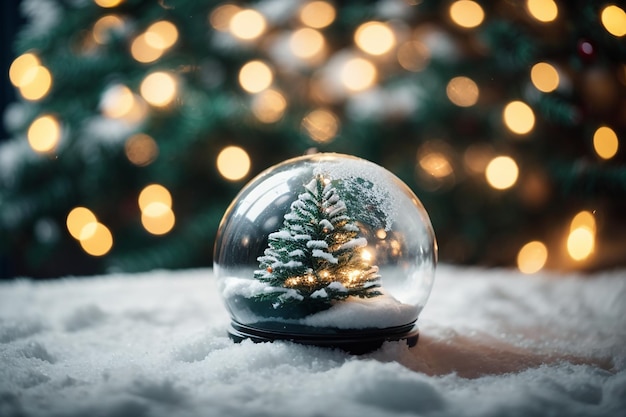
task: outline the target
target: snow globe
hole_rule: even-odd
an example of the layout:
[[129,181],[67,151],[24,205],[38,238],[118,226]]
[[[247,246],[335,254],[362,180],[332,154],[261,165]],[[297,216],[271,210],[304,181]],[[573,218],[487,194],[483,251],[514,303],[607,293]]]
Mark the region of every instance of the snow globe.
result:
[[379,348],[384,341],[405,340],[409,346],[416,345],[419,334],[416,321],[430,294],[437,260],[436,240],[427,212],[409,187],[387,170],[367,160],[341,154],[321,153],[291,159],[265,170],[243,188],[226,211],[219,227],[214,249],[214,270],[219,290],[232,319],[228,334],[235,341],[250,339],[256,342],[284,340],[311,345],[337,347],[353,353],[364,353]]

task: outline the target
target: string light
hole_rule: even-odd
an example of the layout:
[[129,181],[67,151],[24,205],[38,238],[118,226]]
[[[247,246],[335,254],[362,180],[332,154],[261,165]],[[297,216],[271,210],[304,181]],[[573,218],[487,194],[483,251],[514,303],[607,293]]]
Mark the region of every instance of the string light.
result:
[[66,226],[71,236],[78,240],[80,239],[82,232],[84,227],[91,223],[96,223],[97,219],[93,212],[88,209],[84,207],[76,207],[68,213],[66,220]]
[[146,43],[156,49],[164,51],[174,45],[178,39],[178,31],[175,25],[168,21],[163,20],[154,23],[146,29],[145,35]]
[[32,75],[31,71],[40,65],[40,61],[36,55],[32,53],[26,53],[17,57],[12,63],[9,69],[9,79],[14,86],[18,88],[30,82]]
[[29,127],[27,133],[27,137],[29,145],[35,152],[42,153],[46,153],[55,149],[59,142],[61,137],[61,128],[57,119],[51,115],[43,115],[34,120]]
[[339,120],[335,114],[328,110],[324,109],[316,109],[307,114],[302,121],[302,127],[313,140],[320,143],[327,143],[333,140],[337,135],[339,128]]
[[142,189],[138,197],[138,205],[141,210],[145,210],[147,206],[153,203],[159,203],[171,208],[172,204],[172,198],[170,192],[163,186],[159,184],[150,184]]
[[519,169],[516,162],[511,157],[505,156],[499,156],[492,159],[487,166],[485,172],[485,176],[487,181],[490,186],[496,189],[501,190],[507,189],[513,186],[517,181],[519,173]]
[[531,70],[531,80],[534,86],[540,91],[547,93],[551,92],[557,89],[559,85],[559,75],[557,70],[551,65],[545,62],[541,62],[534,65]]
[[124,0],[94,0],[95,3],[99,6],[105,8],[112,8],[117,6],[121,4]]
[[93,26],[92,34],[95,41],[99,44],[103,44],[107,43],[110,39],[110,34],[114,31],[119,29],[123,27],[124,21],[119,17],[115,15],[107,15],[102,17],[95,22]]
[[602,126],[595,131],[593,138],[593,145],[595,151],[600,158],[607,160],[613,158],[616,154],[619,147],[619,143],[617,135],[614,130],[606,126]]
[[258,93],[268,88],[271,84],[273,80],[273,75],[272,71],[268,65],[261,61],[255,60],[247,63],[242,67],[239,73],[239,82],[244,90],[250,93]]
[[552,0],[526,0],[526,7],[530,15],[537,20],[544,23],[551,22],[557,18],[558,14],[558,7],[556,3]]
[[530,107],[525,103],[521,101],[512,101],[506,105],[503,114],[503,119],[506,126],[514,133],[521,135],[529,133],[533,129],[535,122],[535,118],[534,113]]
[[81,246],[84,251],[90,255],[98,257],[107,254],[111,249],[113,245],[113,238],[109,229],[101,223],[97,222],[93,222],[88,224],[82,228],[79,240]]
[[177,83],[175,78],[170,74],[166,72],[161,72],[157,71],[149,74],[145,77],[140,86],[140,92],[143,98],[150,104],[157,107],[164,107],[169,105],[175,98],[177,91]]
[[349,90],[356,92],[365,90],[371,87],[375,83],[377,76],[377,71],[375,66],[369,61],[362,58],[357,57],[348,60],[341,69],[340,74],[340,78],[345,87]]
[[257,38],[266,30],[266,21],[263,15],[257,11],[250,9],[245,9],[237,12],[231,17],[229,24],[229,29],[232,35],[242,40],[252,40]]
[[615,5],[609,5],[602,9],[601,16],[601,21],[606,30],[612,35],[617,37],[621,37],[626,35],[626,12],[621,8]]
[[424,43],[417,41],[408,41],[399,46],[397,53],[397,58],[400,65],[405,69],[412,72],[420,72],[427,66],[430,61],[430,51]]
[[336,15],[336,11],[333,5],[325,1],[313,1],[304,5],[300,10],[299,16],[302,23],[312,28],[319,29],[329,26],[335,19]]
[[130,52],[133,58],[137,61],[141,63],[150,63],[155,61],[160,58],[163,54],[163,50],[152,46],[149,44],[145,32],[136,37],[131,44]]
[[12,64],[9,70],[9,77],[13,85],[19,88],[19,92],[26,100],[35,101],[39,100],[45,96],[49,91],[52,85],[52,77],[49,71],[45,66],[41,65],[38,58],[33,53],[26,53],[15,59]]
[[451,102],[460,107],[469,107],[475,105],[479,97],[479,89],[476,83],[472,79],[462,76],[451,79],[447,86],[446,91],[447,95]]
[[595,245],[595,237],[593,232],[585,226],[576,228],[569,233],[567,240],[567,250],[570,257],[576,261],[581,261],[586,259],[593,253]]
[[395,35],[389,26],[384,23],[371,21],[373,22],[367,22],[359,26],[355,32],[354,39],[357,46],[366,53],[373,55],[381,55],[387,53],[395,46],[396,42]]
[[268,89],[254,96],[252,102],[252,112],[258,120],[264,123],[273,123],[281,119],[287,107],[287,102],[284,96],[276,90]]
[[576,214],[573,218],[570,224],[570,232],[576,229],[581,228],[586,228],[594,234],[596,233],[596,221],[594,216],[590,211],[584,210]]
[[321,33],[314,29],[308,28],[302,28],[293,33],[290,38],[289,45],[292,52],[296,57],[303,59],[311,59],[319,55],[323,51],[325,44],[325,40]]
[[160,202],[152,202],[143,209],[141,215],[141,222],[145,230],[154,235],[162,235],[171,231],[175,225],[175,215],[169,206]]
[[219,6],[213,10],[209,16],[209,22],[213,28],[219,31],[224,32],[230,31],[229,30],[231,18],[238,12],[241,11],[241,7],[233,4],[226,4]]
[[146,166],[152,163],[158,157],[159,149],[157,144],[153,138],[143,133],[138,133],[128,138],[125,143],[125,154],[130,162],[137,166]]
[[460,0],[454,2],[450,7],[449,12],[451,19],[458,25],[464,28],[474,28],[480,25],[484,19],[484,12],[481,6],[476,2],[469,0]]
[[230,181],[238,181],[248,175],[251,165],[250,157],[244,149],[236,146],[227,146],[218,154],[217,161],[217,167],[220,174],[226,179]]
[[531,241],[523,246],[518,253],[517,260],[518,269],[525,274],[532,274],[538,272],[544,267],[548,257],[548,251],[546,245],[539,241]]

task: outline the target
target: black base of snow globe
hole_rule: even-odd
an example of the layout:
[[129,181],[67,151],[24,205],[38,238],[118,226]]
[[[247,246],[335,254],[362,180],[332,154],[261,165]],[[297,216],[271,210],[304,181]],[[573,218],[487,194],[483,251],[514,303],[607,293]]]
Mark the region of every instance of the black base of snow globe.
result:
[[[338,348],[352,354],[363,354],[371,352],[377,349],[386,341],[397,341],[404,340],[409,347],[416,346],[419,336],[419,331],[414,322],[406,325],[381,329],[373,328],[353,330],[347,329],[327,329],[323,332],[312,333],[289,328],[277,322],[277,327],[283,327],[275,329],[262,329],[245,325],[232,321],[228,330],[229,336],[232,340],[238,343],[248,338],[256,343],[265,342],[271,342],[279,340],[321,347]],[[265,327],[273,327],[268,325],[264,323]]]

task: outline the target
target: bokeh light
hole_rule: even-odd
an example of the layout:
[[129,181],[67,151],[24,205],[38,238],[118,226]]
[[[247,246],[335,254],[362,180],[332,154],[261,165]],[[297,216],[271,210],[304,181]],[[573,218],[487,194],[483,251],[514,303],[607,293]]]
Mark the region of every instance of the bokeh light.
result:
[[539,241],[531,241],[524,245],[519,251],[517,257],[517,263],[519,271],[525,274],[532,274],[538,272],[545,266],[548,256],[548,251],[546,245]]
[[126,156],[130,162],[137,166],[146,166],[153,162],[158,157],[159,151],[158,145],[154,139],[148,135],[143,133],[139,133],[130,137],[126,140],[124,148]]
[[304,5],[300,10],[299,16],[302,23],[313,28],[320,29],[329,26],[335,19],[336,15],[336,11],[333,5],[325,1],[313,1]]
[[83,228],[89,224],[97,222],[97,218],[92,211],[84,207],[76,207],[68,213],[66,220],[66,226],[71,236],[78,240],[80,239],[82,232]]
[[596,232],[596,221],[594,216],[590,211],[584,210],[576,214],[573,218],[570,224],[570,232],[576,229],[581,228],[586,228],[590,230],[594,235]]
[[338,117],[330,111],[325,109],[316,109],[307,114],[302,121],[302,127],[311,139],[319,143],[327,143],[333,140],[336,136],[339,130],[339,126],[340,126]]
[[113,118],[121,118],[129,114],[133,108],[135,99],[133,93],[127,86],[118,84],[110,87],[104,92],[100,103],[101,111],[106,117]]
[[236,37],[243,40],[252,40],[257,38],[266,30],[266,21],[264,16],[256,10],[250,9],[246,9],[236,12],[231,18],[229,24],[229,31]]
[[535,118],[533,110],[525,103],[521,101],[514,101],[507,104],[503,112],[503,119],[506,126],[514,133],[521,135],[529,133],[533,129],[535,122]]
[[241,7],[233,4],[226,4],[219,6],[213,10],[209,16],[209,21],[212,27],[217,30],[224,32],[229,31],[230,26],[230,22],[233,16],[241,10]]
[[390,51],[396,45],[396,39],[394,34],[389,25],[379,22],[366,22],[358,27],[356,31],[355,30],[354,40],[357,46],[366,53],[373,55],[381,55]]
[[175,225],[175,216],[169,205],[156,201],[150,203],[142,210],[141,217],[142,226],[143,226],[145,230],[154,235],[162,235],[171,231]]
[[292,52],[296,57],[303,59],[310,59],[316,57],[323,51],[325,44],[325,40],[321,33],[314,29],[308,28],[302,28],[295,31],[290,38],[289,45]]
[[51,115],[43,115],[34,120],[29,127],[27,133],[27,137],[29,145],[35,152],[42,153],[46,153],[55,149],[59,142],[61,137],[61,126],[57,119]]
[[533,18],[541,22],[545,23],[554,21],[558,15],[558,7],[556,3],[552,0],[526,0],[526,6],[529,13]]
[[475,105],[479,97],[479,89],[476,83],[472,79],[462,76],[451,79],[447,86],[446,91],[447,95],[451,102],[460,107],[469,107]]
[[172,204],[172,198],[170,192],[163,186],[159,184],[150,184],[142,189],[138,197],[138,206],[143,212],[147,206],[153,203],[159,203],[171,208]]
[[145,77],[140,86],[140,92],[143,98],[150,104],[157,107],[164,107],[169,105],[174,99],[177,93],[177,82],[173,75],[166,72],[157,71],[150,74]]
[[480,25],[484,19],[484,12],[481,6],[476,2],[469,0],[460,0],[454,2],[450,7],[449,12],[451,19],[458,25],[465,28],[474,28]]
[[434,152],[427,152],[419,156],[419,160],[418,162],[420,166],[426,173],[435,178],[441,179],[449,176],[454,173],[452,166],[445,155],[440,152],[432,151]]
[[619,37],[623,37],[626,33],[626,12],[621,8],[615,5],[608,5],[602,10],[601,15],[601,21],[603,25],[608,32],[614,36]]
[[534,86],[540,91],[547,93],[551,92],[557,89],[559,85],[559,75],[557,70],[551,65],[545,62],[541,62],[534,65],[531,70],[531,80]]
[[581,261],[588,258],[593,253],[595,245],[595,237],[593,232],[588,228],[583,226],[571,230],[567,239],[567,250],[570,257],[576,261]]
[[230,181],[237,181],[242,179],[249,173],[251,165],[251,161],[247,152],[240,147],[234,146],[227,146],[218,154],[217,161],[217,167],[220,174],[226,179]]
[[16,87],[20,87],[28,82],[28,80],[32,75],[25,77],[32,70],[41,65],[38,58],[35,54],[31,53],[26,53],[17,57],[12,63],[9,69],[9,77],[12,84]]
[[356,57],[348,60],[343,66],[340,71],[340,78],[344,86],[349,90],[356,92],[365,90],[371,87],[375,83],[377,76],[377,71],[375,66],[369,61],[365,59]]
[[104,224],[97,222],[87,224],[84,228],[82,228],[79,242],[84,251],[90,255],[95,256],[102,256],[108,253],[111,249],[113,245],[113,238],[109,229]]
[[147,44],[156,49],[165,50],[169,48],[175,44],[178,38],[178,30],[174,24],[164,20],[156,22],[149,26],[145,33],[145,37]]
[[407,41],[398,47],[397,56],[399,64],[406,70],[414,72],[420,72],[430,63],[430,51],[424,43],[417,41]]
[[133,58],[137,61],[141,63],[150,63],[160,58],[163,54],[163,49],[157,48],[149,44],[146,34],[142,33],[136,37],[131,44],[130,52]]
[[19,83],[18,87],[20,93],[26,100],[35,101],[39,100],[45,96],[50,90],[52,85],[52,76],[48,69],[40,64],[29,68],[19,78]]
[[110,33],[115,30],[123,28],[124,22],[119,16],[115,15],[106,15],[97,20],[94,24],[92,32],[94,40],[99,44],[103,44],[107,43],[110,39]]
[[254,96],[252,100],[252,112],[258,120],[264,123],[274,123],[281,119],[287,107],[287,102],[284,96],[276,90],[268,89]]
[[271,84],[273,80],[273,75],[272,71],[268,65],[261,61],[255,60],[247,63],[242,67],[239,73],[239,83],[244,90],[250,93],[258,93],[268,88]]
[[117,6],[121,4],[124,0],[94,0],[95,3],[99,6],[105,8],[112,8]]
[[602,126],[595,131],[593,138],[593,145],[595,151],[599,157],[605,160],[613,158],[617,153],[619,147],[619,143],[617,135],[614,130],[607,126]]
[[487,181],[490,186],[496,189],[501,190],[507,189],[513,186],[517,181],[519,173],[519,169],[517,164],[511,157],[505,156],[499,156],[492,159],[487,166],[485,172],[485,176]]

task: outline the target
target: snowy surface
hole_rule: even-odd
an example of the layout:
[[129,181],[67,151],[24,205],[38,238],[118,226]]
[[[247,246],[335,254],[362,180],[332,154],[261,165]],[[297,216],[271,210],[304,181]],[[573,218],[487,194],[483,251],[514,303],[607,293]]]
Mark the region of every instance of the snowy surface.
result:
[[233,343],[225,335],[229,318],[219,299],[210,270],[109,276],[38,283],[28,281],[0,284],[0,416],[296,416],[561,416],[625,416],[626,404],[626,272],[616,272],[585,276],[547,276],[531,278],[504,271],[484,271],[440,266],[432,295],[420,319],[421,337],[417,346],[410,349],[400,342],[387,343],[378,351],[357,358],[339,351],[280,342],[271,344]]

